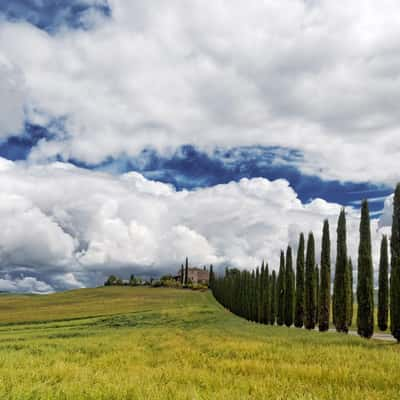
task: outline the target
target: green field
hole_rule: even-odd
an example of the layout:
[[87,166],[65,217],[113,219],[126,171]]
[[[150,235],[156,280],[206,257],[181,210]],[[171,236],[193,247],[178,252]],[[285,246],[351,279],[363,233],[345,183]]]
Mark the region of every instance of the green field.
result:
[[45,296],[0,296],[0,399],[105,399],[364,399],[398,399],[400,391],[400,347],[396,344],[374,341],[332,333],[307,332],[303,330],[264,326],[247,322],[229,313],[217,304],[210,293],[170,289],[109,287],[97,289],[87,289]]

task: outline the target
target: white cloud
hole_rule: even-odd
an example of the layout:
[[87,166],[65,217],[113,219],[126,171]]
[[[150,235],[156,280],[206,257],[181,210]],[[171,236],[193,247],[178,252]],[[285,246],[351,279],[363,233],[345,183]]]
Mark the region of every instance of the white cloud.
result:
[[17,69],[19,68],[12,64],[2,52],[0,46],[0,111],[0,139],[6,138],[12,134],[18,134],[23,129],[24,115],[24,104],[26,100],[25,95],[24,81],[22,72]]
[[29,200],[22,196],[13,194],[0,193],[0,217],[4,223],[3,228],[0,233],[0,246],[1,258],[5,261],[14,264],[23,265],[27,264],[32,265],[61,265],[68,261],[74,249],[74,243],[73,238],[64,232],[60,227],[53,219],[51,215],[47,215]]
[[[236,266],[242,268],[253,268],[265,258],[274,269],[278,264],[279,251],[290,244],[296,249],[299,232],[314,231],[319,249],[323,218],[327,218],[331,221],[332,253],[334,259],[336,220],[341,206],[318,199],[303,205],[286,180],[248,179],[193,191],[176,191],[168,185],[150,181],[135,172],[116,177],[108,174],[80,169],[68,164],[58,163],[43,165],[20,164],[0,159],[0,186],[2,190],[0,202],[0,218],[2,222],[0,233],[0,271],[9,282],[28,277],[34,277],[55,289],[98,285],[103,282],[104,276],[112,272],[128,275],[131,271],[149,276],[176,270],[187,255],[194,265],[210,264]],[[356,261],[358,241],[359,213],[350,207],[348,213],[349,252]],[[387,228],[378,226],[378,220],[372,220],[372,230],[375,262],[377,263],[380,235]],[[4,288],[12,283],[2,282]],[[15,290],[21,289],[21,281]]]
[[54,291],[52,287],[44,282],[40,281],[33,277],[26,277],[22,278],[18,278],[14,280],[8,279],[0,279],[0,291],[11,292],[33,293],[38,294],[46,294],[50,293]]

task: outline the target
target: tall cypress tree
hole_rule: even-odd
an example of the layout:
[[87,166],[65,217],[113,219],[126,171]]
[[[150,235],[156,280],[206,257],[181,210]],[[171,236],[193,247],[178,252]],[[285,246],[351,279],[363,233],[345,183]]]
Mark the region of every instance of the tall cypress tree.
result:
[[381,331],[386,331],[388,327],[388,308],[389,288],[388,271],[389,267],[388,254],[388,243],[387,236],[383,235],[381,243],[380,255],[379,274],[379,282],[378,305],[378,326]]
[[247,292],[247,318],[250,322],[252,319],[252,274],[249,270],[247,273],[247,275],[246,292]]
[[339,332],[348,332],[348,318],[347,314],[348,302],[348,290],[345,288],[348,287],[348,280],[346,271],[348,262],[347,255],[346,232],[346,219],[344,207],[340,213],[338,221],[337,232],[337,249],[336,264],[334,284],[333,311],[333,318],[336,329]]
[[255,272],[254,270],[253,283],[253,292],[254,300],[253,298],[254,303],[253,310],[254,314],[253,315],[253,321],[257,322],[258,320],[259,303],[258,298],[258,292],[259,278],[258,273],[259,275],[258,268],[256,268]]
[[187,285],[188,283],[188,270],[189,266],[188,261],[188,257],[186,257],[185,264],[185,275],[184,284]]
[[276,321],[276,297],[277,299],[276,290],[276,273],[277,272],[273,271],[272,272],[270,280],[270,325],[274,325]]
[[358,260],[357,301],[358,305],[357,310],[357,326],[358,334],[363,337],[369,338],[373,335],[374,323],[374,310],[373,287],[373,273],[372,250],[371,239],[370,222],[369,209],[367,200],[362,201],[360,228],[360,239],[358,255]]
[[353,271],[353,267],[352,260],[350,257],[348,260],[346,274],[346,280],[347,300],[348,304],[347,309],[347,324],[349,328],[352,326],[354,308],[354,304]]
[[268,264],[265,264],[263,283],[263,288],[264,292],[263,299],[263,321],[261,321],[265,324],[268,324],[270,320],[270,285],[269,272],[269,268]]
[[262,307],[261,300],[261,279],[259,267],[256,268],[255,285],[255,299],[256,305],[255,303],[256,308],[255,319],[256,322],[260,322],[261,318],[261,305]]
[[304,324],[307,329],[315,329],[315,318],[316,314],[315,310],[316,304],[315,298],[316,294],[315,285],[315,243],[313,233],[310,233],[308,238],[307,247],[306,257],[305,276],[305,317]]
[[285,318],[284,314],[285,308],[285,260],[284,253],[285,252],[281,251],[280,262],[280,267],[277,280],[277,325],[283,325]]
[[180,278],[180,282],[183,286],[184,280],[184,267],[182,263],[181,265],[181,271]]
[[[211,263],[210,267],[209,276],[209,287],[212,291],[213,290],[214,280],[215,282],[215,277],[213,269],[213,265]],[[183,264],[182,266],[182,274],[183,272]]]
[[293,268],[292,255],[292,251],[290,246],[288,246],[286,254],[286,259],[285,282],[285,313],[284,311],[285,318],[285,324],[288,328],[293,324],[294,310],[295,288],[295,280]]
[[331,248],[329,226],[328,220],[325,220],[323,225],[322,242],[321,259],[320,282],[319,305],[319,329],[321,332],[329,330],[330,307],[331,273],[331,262],[330,258]]
[[243,275],[244,297],[244,302],[243,306],[244,310],[244,316],[247,320],[251,319],[249,318],[250,312],[250,308],[249,289],[249,273],[248,271],[244,271]]
[[296,293],[295,312],[294,323],[296,327],[301,328],[304,322],[304,261],[305,263],[304,256],[305,247],[304,234],[301,232],[300,236],[297,255],[296,266]]
[[396,188],[393,203],[393,217],[391,239],[391,266],[390,289],[390,317],[391,333],[398,342],[400,342],[400,182]]
[[315,268],[315,293],[316,291],[315,300],[316,303],[315,308],[315,320],[316,324],[318,323],[319,319],[319,305],[320,285],[320,273],[318,265],[316,265]]
[[259,317],[259,321],[260,323],[264,323],[265,311],[264,304],[265,306],[265,298],[264,300],[265,292],[264,278],[265,272],[265,268],[264,261],[262,261],[262,263],[260,271],[260,302]]
[[253,321],[257,320],[256,319],[257,311],[256,292],[256,277],[254,269],[251,273],[251,281],[250,288],[251,286],[250,292],[251,312],[251,316],[250,320]]

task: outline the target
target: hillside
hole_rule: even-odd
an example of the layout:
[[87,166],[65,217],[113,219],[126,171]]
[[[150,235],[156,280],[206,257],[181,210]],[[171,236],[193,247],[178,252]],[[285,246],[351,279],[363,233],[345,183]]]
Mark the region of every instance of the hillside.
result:
[[188,399],[362,399],[397,398],[399,393],[398,370],[399,349],[397,345],[331,333],[323,334],[301,330],[264,326],[245,321],[229,313],[216,303],[210,293],[168,289],[112,287],[80,290],[45,296],[0,296],[0,399],[7,399]]

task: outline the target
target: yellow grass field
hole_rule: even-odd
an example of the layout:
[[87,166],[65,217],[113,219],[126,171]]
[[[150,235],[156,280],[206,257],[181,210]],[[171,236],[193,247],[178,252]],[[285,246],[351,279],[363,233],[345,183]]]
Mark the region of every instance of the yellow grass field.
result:
[[231,314],[218,305],[210,293],[176,289],[152,288],[109,287],[96,289],[86,289],[44,296],[0,296],[0,399],[72,399],[112,400],[117,399],[302,399],[400,399],[400,346],[389,342],[367,341],[361,338],[331,333],[308,332],[304,330],[265,326],[247,322]]

